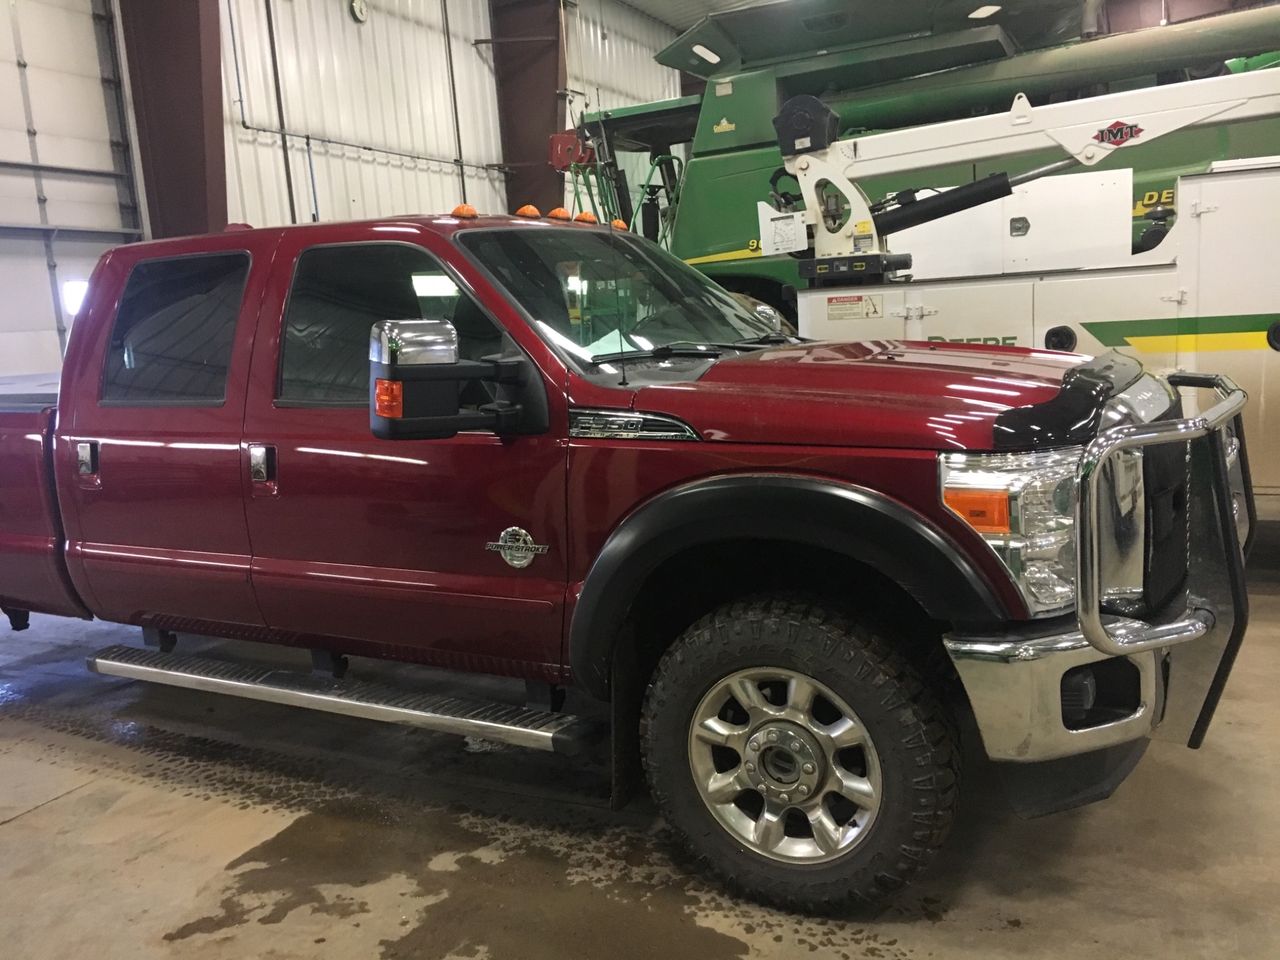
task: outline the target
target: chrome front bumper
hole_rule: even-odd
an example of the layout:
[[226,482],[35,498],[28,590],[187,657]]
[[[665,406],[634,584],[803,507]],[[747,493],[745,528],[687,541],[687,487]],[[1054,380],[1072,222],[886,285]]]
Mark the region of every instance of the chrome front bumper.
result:
[[[1117,427],[1103,432],[1084,451],[1077,475],[1079,495],[1076,517],[1076,624],[1052,634],[950,635],[943,639],[968,696],[988,755],[995,760],[1034,762],[1085,753],[1154,735],[1200,746],[1244,635],[1249,615],[1243,562],[1256,524],[1241,417],[1246,395],[1235,384],[1220,375],[1176,374],[1168,378],[1173,387],[1213,388],[1222,399],[1201,417]],[[1108,547],[1099,534],[1100,489],[1108,460],[1120,451],[1168,443],[1188,443],[1207,479],[1187,499],[1197,556],[1189,575],[1190,589],[1185,608],[1156,623],[1104,614],[1102,573]],[[1062,710],[1062,677],[1073,668],[1124,656],[1136,668],[1139,688],[1136,709],[1129,715],[1080,729],[1068,729]],[[1228,430],[1233,430],[1236,449],[1229,449]]]

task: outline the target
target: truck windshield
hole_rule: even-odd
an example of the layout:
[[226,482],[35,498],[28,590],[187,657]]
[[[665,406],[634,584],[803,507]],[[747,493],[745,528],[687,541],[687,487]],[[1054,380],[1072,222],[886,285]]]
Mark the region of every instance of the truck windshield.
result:
[[[775,333],[768,321],[752,314],[721,287],[654,245],[630,234],[553,227],[465,231],[460,243],[497,278],[508,294],[529,314],[540,333],[564,352],[587,364],[602,362],[591,359],[623,354],[670,356],[665,346],[753,349],[749,342]],[[708,360],[717,355],[716,350],[707,349]]]

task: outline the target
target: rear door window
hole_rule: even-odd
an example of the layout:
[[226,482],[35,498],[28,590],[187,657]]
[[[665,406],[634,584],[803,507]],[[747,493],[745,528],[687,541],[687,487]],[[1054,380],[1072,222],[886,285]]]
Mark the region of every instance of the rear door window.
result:
[[236,323],[250,266],[250,257],[245,251],[139,262],[133,269],[125,286],[108,345],[102,396],[103,402],[119,405],[218,405],[223,402]]

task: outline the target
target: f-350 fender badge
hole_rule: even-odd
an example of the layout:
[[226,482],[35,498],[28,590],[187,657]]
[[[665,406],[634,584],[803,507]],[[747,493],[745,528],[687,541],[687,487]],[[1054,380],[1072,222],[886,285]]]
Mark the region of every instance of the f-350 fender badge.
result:
[[521,569],[529,566],[536,557],[548,553],[549,546],[535,543],[531,535],[521,527],[509,527],[502,532],[497,541],[485,543],[485,550],[498,553],[507,564],[514,568]]

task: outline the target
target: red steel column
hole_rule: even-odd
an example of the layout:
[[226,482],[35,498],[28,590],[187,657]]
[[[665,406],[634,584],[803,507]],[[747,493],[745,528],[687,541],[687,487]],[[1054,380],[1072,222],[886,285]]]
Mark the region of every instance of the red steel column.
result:
[[227,195],[221,79],[219,0],[120,0],[121,29],[127,58],[137,129],[137,148],[143,172],[152,233],[156,238],[221,231],[227,223]]
[[507,181],[508,213],[529,202],[545,212],[563,204],[563,179],[548,163],[549,136],[566,128],[566,108],[562,93],[568,82],[559,0],[490,0],[492,47],[494,58],[503,161],[510,171]]

